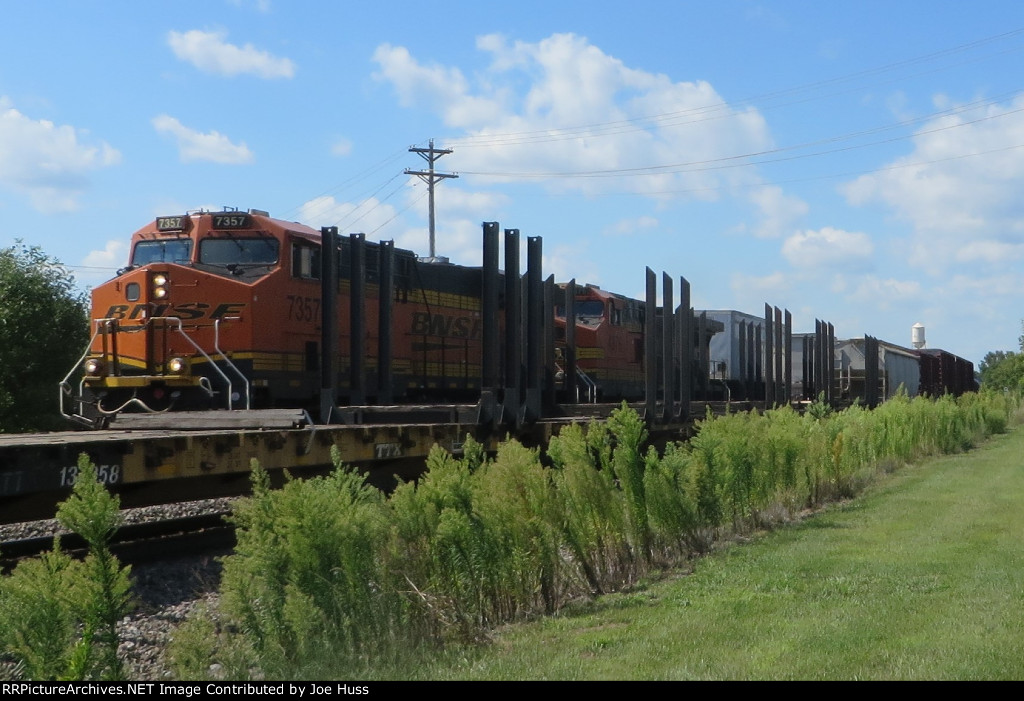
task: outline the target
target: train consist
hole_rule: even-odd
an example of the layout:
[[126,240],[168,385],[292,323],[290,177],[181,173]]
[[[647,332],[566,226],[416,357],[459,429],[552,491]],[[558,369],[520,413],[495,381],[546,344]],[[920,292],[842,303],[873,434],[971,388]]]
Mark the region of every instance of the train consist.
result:
[[[709,399],[717,392],[780,403],[836,387],[835,335],[793,336],[788,314],[771,313],[734,333],[733,321],[690,310],[688,283],[680,279],[680,305],[672,304],[672,281],[665,275],[662,307],[655,303],[654,275],[649,269],[647,300],[635,300],[586,285],[542,279],[540,237],[529,237],[527,274],[519,274],[519,236],[517,230],[505,230],[505,270],[498,270],[499,225],[485,222],[482,267],[457,266],[442,259],[423,259],[388,242],[370,243],[360,234],[339,237],[336,232],[271,218],[266,212],[226,210],[159,217],[134,233],[128,266],[92,292],[92,337],[80,363],[61,384],[61,410],[68,418],[91,427],[103,426],[123,412],[159,413],[186,410],[296,407],[316,412],[326,422],[345,415],[343,408],[418,404],[475,403],[482,421],[513,423],[535,419],[566,403],[646,399],[649,409],[666,418],[685,415],[690,399]],[[968,368],[939,359],[920,364],[930,392],[965,390]],[[739,349],[739,359],[722,366],[713,337]],[[808,351],[792,353],[795,341]]]

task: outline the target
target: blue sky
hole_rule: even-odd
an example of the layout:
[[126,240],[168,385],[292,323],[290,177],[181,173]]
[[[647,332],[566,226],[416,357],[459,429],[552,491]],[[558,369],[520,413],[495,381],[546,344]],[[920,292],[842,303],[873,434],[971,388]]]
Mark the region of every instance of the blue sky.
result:
[[5,27],[0,49],[0,247],[21,239],[70,265],[82,286],[97,284],[126,262],[128,236],[155,216],[223,206],[265,209],[277,217],[354,232],[428,254],[426,185],[402,171],[426,167],[410,146],[454,149],[436,163],[439,171],[459,173],[437,186],[437,252],[460,264],[480,265],[480,222],[491,221],[543,239],[545,273],[640,297],[645,266],[690,280],[695,307],[762,313],[764,302],[792,310],[796,331],[813,330],[815,317],[832,321],[840,338],[870,335],[909,347],[912,324],[925,324],[928,343],[979,362],[988,350],[1016,350],[1024,307],[1024,3],[1014,1],[700,2],[524,0],[514,3],[448,1],[368,3],[267,0],[0,2]]

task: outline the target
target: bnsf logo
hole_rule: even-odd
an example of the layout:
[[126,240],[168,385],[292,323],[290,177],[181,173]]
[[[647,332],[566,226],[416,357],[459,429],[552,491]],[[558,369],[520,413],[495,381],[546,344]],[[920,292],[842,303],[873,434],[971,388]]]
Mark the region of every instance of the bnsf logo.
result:
[[[133,305],[112,305],[105,314],[105,318],[121,319],[139,319],[147,316],[154,317],[175,316],[185,320],[191,320],[203,318],[218,319],[239,313],[246,303],[223,303],[214,307],[210,304],[199,302],[190,302],[176,305],[162,304],[151,305],[143,303]],[[213,307],[212,311],[208,312]]]
[[481,334],[481,320],[466,316],[457,317],[441,314],[432,314],[424,312],[415,312],[413,317],[411,333],[415,335],[426,335],[459,338],[478,339]]

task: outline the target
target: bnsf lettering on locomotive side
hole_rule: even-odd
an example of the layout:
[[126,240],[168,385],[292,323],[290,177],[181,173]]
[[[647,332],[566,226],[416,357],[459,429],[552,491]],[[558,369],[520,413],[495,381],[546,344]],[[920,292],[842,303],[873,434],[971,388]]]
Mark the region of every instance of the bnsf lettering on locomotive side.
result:
[[218,319],[238,314],[247,305],[243,303],[221,303],[211,313],[206,314],[212,305],[201,302],[188,302],[172,306],[164,304],[151,306],[144,303],[140,303],[133,306],[127,305],[111,305],[106,314],[106,318],[122,320],[126,319],[135,320],[153,317],[174,316],[186,320],[194,320],[203,318]]
[[245,306],[245,303],[221,303],[210,315],[210,319],[218,319],[239,314]]
[[476,339],[480,337],[481,329],[481,320],[466,316],[457,317],[441,314],[432,314],[425,312],[415,312],[413,316],[411,333],[417,335],[426,335],[446,337]]
[[112,305],[105,314],[105,318],[121,319],[125,319],[125,312],[129,309],[129,305]]

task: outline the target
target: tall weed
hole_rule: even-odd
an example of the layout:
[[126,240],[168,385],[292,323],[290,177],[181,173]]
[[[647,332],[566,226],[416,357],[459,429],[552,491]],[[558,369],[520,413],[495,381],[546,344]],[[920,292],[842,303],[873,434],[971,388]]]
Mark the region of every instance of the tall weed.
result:
[[253,495],[238,506],[232,518],[236,525],[238,545],[234,554],[225,559],[222,580],[223,608],[248,637],[264,673],[273,676],[299,665],[316,664],[329,654],[335,668],[357,670],[367,666],[375,653],[388,648],[395,631],[403,621],[403,605],[383,557],[390,529],[384,496],[364,482],[362,476],[344,467],[334,450],[335,470],[329,477],[288,481],[281,490],[270,490],[266,473],[257,465],[253,465]]
[[131,608],[129,567],[122,567],[109,548],[110,541],[121,521],[118,498],[110,494],[97,478],[95,467],[86,454],[79,456],[76,482],[69,497],[58,506],[57,518],[61,525],[83,537],[88,545],[88,553],[83,561],[74,561],[60,550],[58,538],[53,551],[39,558],[20,563],[10,575],[0,580],[0,608],[5,614],[0,623],[0,639],[7,653],[15,659],[24,678],[36,680],[122,680],[125,676],[122,660],[118,656],[119,639],[116,624]]
[[590,424],[586,432],[577,424],[566,426],[549,444],[548,454],[554,465],[553,480],[561,514],[559,521],[563,542],[571,554],[571,565],[577,568],[594,594],[615,590],[624,581],[631,581],[635,574],[625,530],[626,510],[621,491],[617,488],[610,464],[610,440],[606,427],[596,422]]

